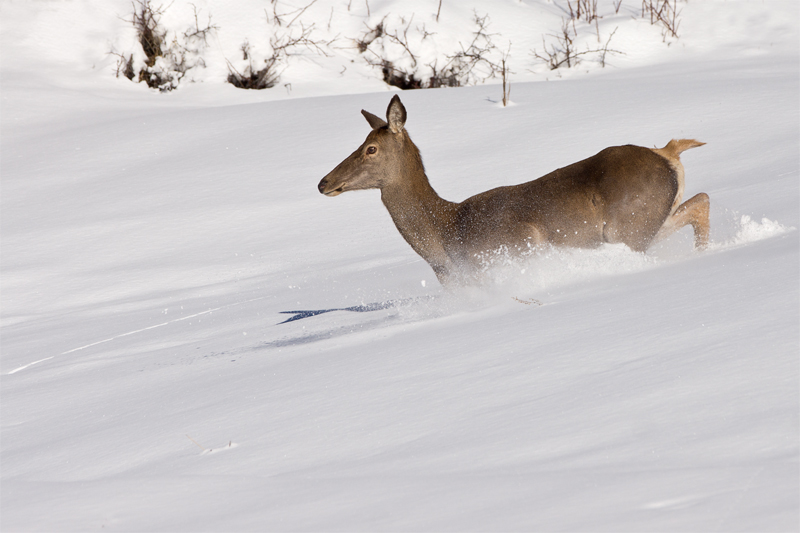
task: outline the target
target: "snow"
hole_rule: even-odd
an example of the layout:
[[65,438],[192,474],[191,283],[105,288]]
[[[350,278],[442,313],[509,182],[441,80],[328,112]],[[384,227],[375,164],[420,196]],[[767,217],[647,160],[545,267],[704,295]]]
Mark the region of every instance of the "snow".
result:
[[[0,240],[1,348],[0,526],[7,531],[494,530],[577,531],[796,531],[800,522],[799,418],[800,276],[800,132],[798,6],[789,1],[682,1],[679,38],[663,40],[659,30],[630,14],[603,16],[601,33],[620,27],[612,43],[622,51],[605,69],[593,64],[562,72],[540,70],[527,52],[561,24],[558,1],[443,2],[441,47],[465,39],[475,7],[488,11],[498,40],[511,42],[513,106],[502,108],[498,80],[469,87],[402,92],[408,130],[422,152],[432,184],[444,198],[457,201],[494,186],[524,182],[618,143],[661,147],[671,138],[697,138],[708,145],[683,153],[687,197],[706,191],[712,202],[712,245],[704,253],[694,253],[688,228],[642,255],[618,245],[592,250],[551,250],[521,261],[495,257],[490,286],[446,292],[397,232],[374,190],[326,199],[316,191],[317,181],[361,143],[368,131],[361,108],[382,116],[391,93],[369,65],[356,63],[340,76],[356,53],[345,49],[328,58],[305,54],[285,69],[280,87],[244,92],[224,83],[226,72],[214,56],[233,57],[245,34],[253,45],[263,2],[194,2],[220,29],[205,64],[174,91],[162,93],[114,75],[114,51],[133,45],[128,2],[5,2],[0,6],[2,61]],[[398,2],[370,2],[371,14],[344,12],[346,4],[316,3],[307,15],[323,29],[336,6],[336,31],[348,36],[400,9]],[[412,299],[397,307],[366,313],[336,311],[280,325],[287,311],[340,308],[393,299]],[[432,2],[414,2],[402,7],[434,28]],[[174,2],[170,31],[184,31],[186,2]]]

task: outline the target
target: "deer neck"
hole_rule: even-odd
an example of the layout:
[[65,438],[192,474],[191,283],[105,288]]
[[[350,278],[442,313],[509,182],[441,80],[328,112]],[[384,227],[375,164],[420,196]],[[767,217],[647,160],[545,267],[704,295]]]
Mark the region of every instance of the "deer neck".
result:
[[400,171],[402,175],[398,176],[381,189],[381,198],[400,233],[416,252],[432,266],[440,280],[453,270],[453,264],[445,250],[445,242],[452,238],[457,204],[442,199],[431,186],[425,173],[421,158],[416,154],[414,163]]

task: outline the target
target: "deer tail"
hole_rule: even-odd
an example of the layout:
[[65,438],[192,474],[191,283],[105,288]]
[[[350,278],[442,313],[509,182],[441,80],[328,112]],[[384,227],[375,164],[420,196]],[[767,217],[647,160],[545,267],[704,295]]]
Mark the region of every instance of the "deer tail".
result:
[[657,149],[653,149],[655,152],[663,156],[669,160],[678,160],[681,153],[689,149],[702,146],[706,143],[691,139],[671,139],[664,148]]

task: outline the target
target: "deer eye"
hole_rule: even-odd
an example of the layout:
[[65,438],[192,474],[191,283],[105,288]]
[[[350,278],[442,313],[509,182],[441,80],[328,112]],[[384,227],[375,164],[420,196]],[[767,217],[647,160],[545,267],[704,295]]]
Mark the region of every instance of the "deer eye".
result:
[[377,151],[377,147],[375,146],[369,146],[366,151],[367,153],[371,155],[376,153]]

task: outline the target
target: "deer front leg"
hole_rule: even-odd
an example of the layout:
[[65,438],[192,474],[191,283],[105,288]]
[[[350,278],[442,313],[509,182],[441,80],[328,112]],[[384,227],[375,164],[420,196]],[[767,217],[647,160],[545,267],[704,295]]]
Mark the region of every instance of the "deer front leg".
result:
[[710,201],[707,193],[699,193],[679,206],[674,213],[669,216],[656,235],[653,242],[657,242],[664,239],[676,231],[688,224],[692,225],[694,233],[694,245],[696,249],[703,250],[708,247],[709,239],[709,217]]

